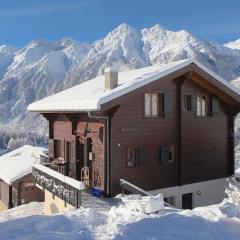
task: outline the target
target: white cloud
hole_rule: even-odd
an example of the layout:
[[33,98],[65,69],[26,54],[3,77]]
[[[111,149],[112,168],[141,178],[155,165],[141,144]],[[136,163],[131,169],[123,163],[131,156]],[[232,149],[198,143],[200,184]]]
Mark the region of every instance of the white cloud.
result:
[[59,12],[68,10],[81,9],[81,7],[85,7],[88,6],[94,2],[92,0],[88,0],[84,1],[82,0],[75,3],[68,3],[64,4],[60,3],[53,5],[41,5],[23,8],[18,8],[4,9],[6,10],[1,9],[0,12],[0,17],[19,17],[31,15],[48,13],[51,12]]

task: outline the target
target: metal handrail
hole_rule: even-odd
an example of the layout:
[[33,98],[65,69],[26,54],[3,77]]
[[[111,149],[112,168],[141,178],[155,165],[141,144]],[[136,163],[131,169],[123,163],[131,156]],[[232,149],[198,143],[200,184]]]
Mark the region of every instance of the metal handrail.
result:
[[[124,196],[124,191],[125,189],[133,193],[138,194],[145,196],[148,196],[153,197],[155,196],[137,186],[131,183],[130,182],[123,179],[120,179],[120,185],[122,189],[122,193]],[[168,207],[175,208],[175,207],[168,203],[164,201],[164,205]]]

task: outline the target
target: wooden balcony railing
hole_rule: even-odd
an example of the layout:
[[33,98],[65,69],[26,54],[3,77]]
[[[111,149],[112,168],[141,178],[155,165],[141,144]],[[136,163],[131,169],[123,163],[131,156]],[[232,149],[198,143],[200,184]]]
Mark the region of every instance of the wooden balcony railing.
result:
[[40,163],[44,165],[52,164],[51,163],[52,159],[48,156],[50,155],[45,154],[41,154],[40,157]]
[[34,183],[40,185],[42,188],[47,190],[64,201],[64,202],[69,204],[77,208],[79,208],[81,204],[81,191],[84,190],[84,184],[81,182],[66,176],[47,167],[41,164],[36,163],[32,167],[32,171],[33,179]]

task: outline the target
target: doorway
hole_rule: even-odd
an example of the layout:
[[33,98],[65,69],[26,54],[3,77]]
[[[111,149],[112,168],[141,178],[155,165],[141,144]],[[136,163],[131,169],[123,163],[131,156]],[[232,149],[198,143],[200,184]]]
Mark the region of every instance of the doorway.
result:
[[183,194],[182,197],[182,209],[192,209],[192,204],[193,206],[192,202],[193,198],[192,197],[192,193],[186,193],[188,194]]
[[92,159],[89,158],[90,152],[92,152],[92,139],[90,138],[86,138],[86,140],[85,144],[81,144],[81,149],[83,160],[83,165],[81,169],[81,181],[83,181],[87,186],[91,187],[92,185]]

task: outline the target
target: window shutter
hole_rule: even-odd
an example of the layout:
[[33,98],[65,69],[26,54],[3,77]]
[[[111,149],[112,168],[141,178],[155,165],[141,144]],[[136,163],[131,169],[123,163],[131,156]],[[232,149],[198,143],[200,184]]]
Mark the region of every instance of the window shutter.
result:
[[55,157],[54,150],[54,139],[49,139],[48,141],[49,155],[50,158],[54,158]]
[[212,114],[217,114],[219,111],[219,99],[215,96],[213,96],[211,100],[213,101],[211,101],[212,107]]
[[164,92],[164,117],[171,117],[172,115],[172,106],[171,97],[171,93],[169,92]]
[[185,111],[185,101],[184,96],[182,93],[181,100],[181,111]]
[[143,165],[145,160],[146,160],[147,156],[147,154],[146,149],[140,148],[138,149],[137,150],[138,167],[139,165]]
[[70,161],[73,162],[77,161],[76,160],[76,145],[71,143],[70,145],[71,157]]
[[194,93],[191,98],[191,111],[196,112],[197,110],[197,97]]
[[163,163],[167,163],[169,159],[169,147],[167,146],[161,146],[161,162]]

